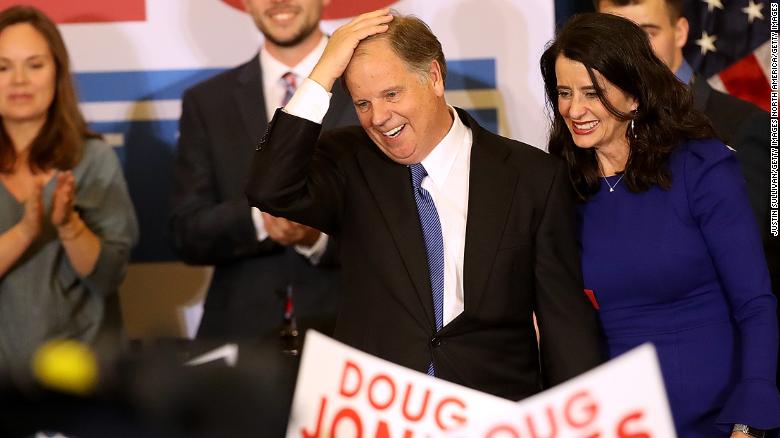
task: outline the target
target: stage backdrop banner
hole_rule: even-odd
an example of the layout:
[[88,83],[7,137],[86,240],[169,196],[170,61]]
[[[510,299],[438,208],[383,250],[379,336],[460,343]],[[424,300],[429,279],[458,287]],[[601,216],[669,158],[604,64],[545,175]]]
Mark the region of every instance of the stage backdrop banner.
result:
[[515,403],[416,372],[356,350],[313,331],[308,331],[306,339],[286,438],[353,437],[393,437],[522,438],[529,437],[674,438],[675,432],[654,347],[650,344],[645,344],[583,375],[520,402]]

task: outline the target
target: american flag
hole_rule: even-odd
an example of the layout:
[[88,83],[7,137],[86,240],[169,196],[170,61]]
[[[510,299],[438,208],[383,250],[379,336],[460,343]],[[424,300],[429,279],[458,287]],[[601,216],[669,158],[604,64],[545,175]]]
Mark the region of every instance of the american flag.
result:
[[770,91],[769,76],[770,55],[769,44],[769,28],[770,0],[685,0],[684,13],[690,24],[688,41],[684,49],[684,56],[697,74],[707,78],[713,87],[753,103],[769,112]]

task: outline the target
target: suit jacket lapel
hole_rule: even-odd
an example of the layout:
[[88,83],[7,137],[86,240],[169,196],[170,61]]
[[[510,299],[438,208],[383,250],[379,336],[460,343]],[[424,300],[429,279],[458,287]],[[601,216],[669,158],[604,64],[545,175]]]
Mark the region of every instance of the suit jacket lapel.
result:
[[469,177],[469,194],[464,257],[464,304],[466,312],[477,308],[486,291],[487,283],[506,223],[509,211],[511,207],[518,176],[515,170],[504,163],[510,152],[509,149],[491,140],[490,135],[463,111],[459,110],[462,120],[472,129],[473,139]]
[[367,144],[358,152],[357,157],[368,186],[373,195],[400,254],[407,271],[411,279],[429,327],[435,327],[433,312],[432,295],[424,241],[411,185],[410,175],[407,166],[394,163],[377,151],[373,143],[367,140]]
[[241,72],[239,73],[237,86],[233,91],[243,123],[250,138],[250,144],[254,147],[262,136],[267,124],[267,117],[262,88],[262,74],[259,61],[259,55],[257,55],[241,67]]

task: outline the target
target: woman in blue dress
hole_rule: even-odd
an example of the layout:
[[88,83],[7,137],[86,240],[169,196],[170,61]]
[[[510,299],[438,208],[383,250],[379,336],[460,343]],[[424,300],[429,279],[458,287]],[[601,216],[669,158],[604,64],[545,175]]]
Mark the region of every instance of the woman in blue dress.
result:
[[732,150],[717,139],[706,117],[693,108],[691,93],[654,54],[644,31],[628,20],[607,14],[585,14],[571,19],[541,57],[541,68],[553,119],[548,150],[568,161],[571,181],[581,201],[579,211],[582,258],[585,287],[592,290],[600,307],[600,315],[611,358],[645,342],[652,342],[657,350],[672,411],[679,438],[696,438],[763,436],[763,430],[780,427],[780,395],[775,384],[778,332],[774,300],[756,223],[749,206],[745,185]]

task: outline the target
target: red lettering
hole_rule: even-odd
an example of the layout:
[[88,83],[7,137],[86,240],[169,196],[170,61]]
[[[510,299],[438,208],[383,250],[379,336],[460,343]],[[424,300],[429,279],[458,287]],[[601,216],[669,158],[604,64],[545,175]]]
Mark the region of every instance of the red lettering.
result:
[[[585,389],[573,395],[567,402],[564,409],[564,415],[567,422],[570,425],[574,428],[582,428],[588,425],[594,421],[597,415],[598,409],[598,404],[591,398],[589,393]],[[581,408],[576,411],[585,415],[578,415],[579,419],[574,416],[575,404],[581,400],[586,404],[575,406]]]
[[416,422],[420,420],[424,415],[426,411],[430,395],[430,389],[426,389],[423,400],[418,413],[414,415],[409,413],[409,404],[410,394],[412,391],[412,386],[410,382],[406,387],[406,391],[404,396],[402,408],[402,412],[405,418],[411,422]]
[[307,432],[304,427],[301,431],[301,433],[304,438],[319,438],[321,435],[321,426],[325,410],[326,410],[327,401],[326,397],[322,397],[320,405],[319,413],[317,419],[315,432],[311,433]]
[[[465,404],[461,401],[452,397],[449,397],[442,400],[438,405],[435,412],[435,419],[438,426],[442,431],[450,430],[462,425],[467,421],[462,411],[466,408]],[[449,425],[445,425],[442,420],[442,412],[445,406],[450,404],[456,405],[461,409],[461,413],[454,413],[449,416],[449,419],[454,421],[454,424]]]
[[[350,361],[346,361],[344,367],[341,378],[340,387],[340,394],[346,397],[352,397],[356,395],[359,391],[362,384],[362,373],[359,367],[354,363]],[[351,370],[352,371],[351,375],[356,379],[356,384],[354,385],[354,389],[347,389],[347,383],[348,373],[349,375]]]
[[[374,438],[391,438],[388,427],[387,422],[380,420],[378,424],[377,430]],[[413,438],[413,431],[406,429],[403,434],[403,438]]]
[[[555,438],[557,435],[557,425],[553,408],[549,405],[546,410],[547,424],[546,430],[549,430],[548,434],[543,438]],[[535,423],[532,417],[528,416],[526,419],[526,425],[529,431],[532,438],[540,438],[537,432]]]
[[[329,437],[351,436],[355,438],[362,438],[362,422],[357,412],[350,408],[344,408],[336,414],[333,420]],[[336,432],[339,424],[343,419],[350,419],[354,425],[355,431],[355,435],[348,435]]]
[[617,438],[652,438],[651,434],[644,431],[627,431],[628,428],[634,426],[634,422],[641,420],[644,414],[641,410],[638,410],[625,415],[618,425],[616,434]]
[[[381,374],[374,377],[369,384],[368,391],[368,396],[370,404],[377,410],[383,410],[391,405],[395,398],[396,392],[395,385],[391,378],[385,375]],[[388,399],[385,403],[379,403],[374,399],[375,393],[374,389],[376,384],[382,381],[387,382],[388,387],[390,391]]]
[[500,425],[490,429],[484,438],[500,438],[504,437],[509,438],[521,438],[520,434],[510,425]]

